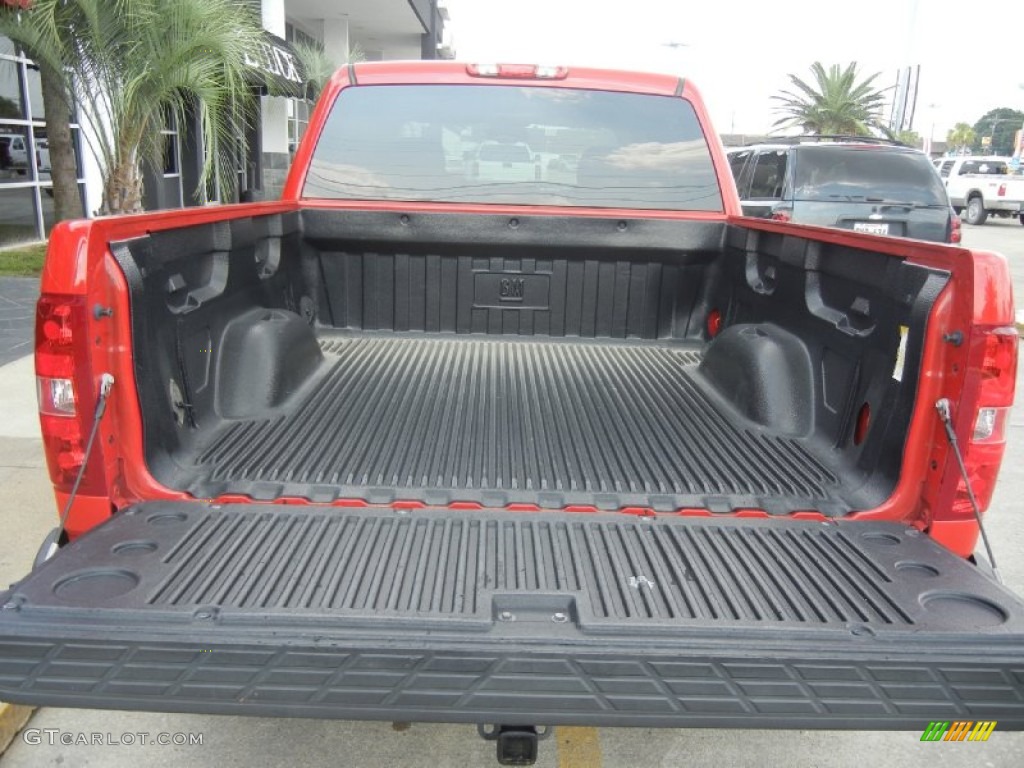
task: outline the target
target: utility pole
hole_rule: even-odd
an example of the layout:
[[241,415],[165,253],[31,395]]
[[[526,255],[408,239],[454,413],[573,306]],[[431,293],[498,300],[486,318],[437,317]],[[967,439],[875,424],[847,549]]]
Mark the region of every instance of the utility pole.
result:
[[927,105],[928,113],[929,111],[930,125],[930,129],[927,137],[923,142],[924,146],[923,148],[925,153],[930,157],[932,152],[936,122],[935,121],[935,110],[941,108],[941,105],[936,103],[931,103]]
[[984,139],[988,138],[989,142],[988,147],[991,153],[995,153],[995,144],[996,138],[995,134],[997,126],[1001,122],[1006,122],[1008,118],[993,118],[991,122],[989,136],[981,138],[984,147]]

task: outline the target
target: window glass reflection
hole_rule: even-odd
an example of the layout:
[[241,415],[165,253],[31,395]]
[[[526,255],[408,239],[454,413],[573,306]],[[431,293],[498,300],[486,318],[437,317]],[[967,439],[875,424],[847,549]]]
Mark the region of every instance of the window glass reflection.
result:
[[23,101],[18,73],[19,65],[12,61],[0,59],[0,120],[9,119],[24,119]]
[[47,139],[45,126],[34,126],[33,129],[36,151],[38,177],[41,182],[48,182],[51,178],[51,165],[49,143]]
[[81,132],[79,128],[72,128],[71,132],[72,136],[72,143],[75,151],[76,173],[78,179],[84,179],[84,171],[82,161],[82,153],[83,149],[82,145]]
[[[441,201],[596,207],[722,211],[722,200],[709,148],[692,105],[681,98],[590,90],[481,84],[477,85],[373,86],[347,89],[338,97],[313,156],[303,193],[307,197]],[[298,142],[305,126],[298,108],[291,139]]]
[[[3,57],[17,55],[17,47],[8,39],[0,35],[0,246],[39,239],[37,207],[43,221],[45,236],[49,233],[54,224],[51,151],[46,131],[40,71],[31,64]],[[84,199],[84,186],[81,181],[83,174],[80,131],[73,126],[72,137],[75,148],[75,160],[80,198]],[[16,124],[28,119],[31,111],[32,127]],[[38,173],[33,176],[33,160]]]
[[34,190],[30,188],[5,189],[0,186],[0,246],[8,245],[21,242],[38,240],[34,201]]
[[[51,187],[42,187],[40,190],[40,197],[44,226],[45,237],[48,237],[55,224],[53,191]],[[71,215],[75,218],[80,218],[83,214],[84,207],[81,202],[84,198],[84,184],[78,183],[79,199],[79,205],[76,211]]]
[[33,120],[45,120],[45,113],[41,87],[41,79],[40,74],[37,68],[33,66],[28,66],[26,70],[29,98]]
[[20,126],[16,126],[0,122],[0,184],[32,181],[30,157],[31,145],[27,128]]

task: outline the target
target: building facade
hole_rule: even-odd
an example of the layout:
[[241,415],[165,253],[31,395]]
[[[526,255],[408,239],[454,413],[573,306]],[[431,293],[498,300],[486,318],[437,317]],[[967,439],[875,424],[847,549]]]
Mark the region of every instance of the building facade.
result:
[[[451,57],[451,46],[445,30],[447,13],[437,0],[238,0],[253,4],[269,34],[268,44],[278,63],[295,54],[290,45],[301,43],[320,45],[338,67],[350,60],[423,59]],[[172,122],[165,126],[166,148],[161,165],[144,167],[145,185],[144,204],[147,210],[236,201],[242,197],[273,199],[280,195],[294,152],[307,127],[313,104],[297,93],[294,97],[260,96],[260,117],[244,137],[247,151],[236,158],[233,167],[219,167],[219,173],[238,177],[229,199],[221,200],[217,184],[200,185],[203,134],[198,120],[187,114],[182,126]],[[39,71],[8,39],[0,37],[0,246],[46,237],[53,224],[52,188]],[[101,170],[97,160],[88,150],[89,140],[73,122],[79,180],[85,215],[94,215],[101,207]],[[265,53],[256,52],[252,63],[256,69],[270,70]],[[24,0],[0,0],[2,5],[27,5]]]
[[[451,43],[445,32],[446,10],[435,0],[249,0],[259,12],[263,25],[277,45],[304,43],[322,46],[326,54],[339,66],[351,60],[429,59],[452,56]],[[297,146],[305,132],[313,104],[307,99],[261,96],[259,121],[245,138],[247,151],[235,168],[224,171],[238,175],[235,199],[244,193],[256,198],[273,199],[279,196]],[[147,210],[218,202],[217,188],[200,189],[198,184],[202,163],[202,135],[198,121],[190,120],[184,125],[167,125],[168,151],[165,155],[165,168],[147,168],[145,202]],[[87,184],[87,189],[99,188],[93,184]]]
[[[14,243],[38,239],[54,225],[54,215],[48,148],[46,140],[45,115],[38,69],[6,38],[0,36],[0,247]],[[80,151],[76,151],[79,187],[84,197],[85,181]],[[72,123],[72,134],[77,148],[81,145],[79,125]]]

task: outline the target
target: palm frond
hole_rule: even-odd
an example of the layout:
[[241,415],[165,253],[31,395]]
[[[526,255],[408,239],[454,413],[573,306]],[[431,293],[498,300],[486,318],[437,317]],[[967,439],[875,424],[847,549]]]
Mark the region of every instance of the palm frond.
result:
[[346,64],[363,60],[365,55],[358,44],[349,49],[347,57],[341,61],[336,60],[334,56],[329,54],[321,43],[314,43],[296,42],[294,46],[306,75],[305,88],[309,99],[315,100],[331,78],[340,67]]
[[808,133],[869,134],[881,126],[880,113],[885,101],[883,93],[875,88],[874,83],[877,73],[858,81],[857,62],[851,62],[843,68],[836,64],[827,67],[816,61],[810,67],[810,81],[794,74],[787,75],[792,90],[783,90],[770,98],[778,103],[775,108],[776,113],[781,115],[774,126],[798,127]]
[[[157,159],[163,149],[160,130],[170,117],[182,125],[188,115],[195,114],[203,132],[203,164],[200,182],[205,185],[213,177],[218,158],[233,149],[255,117],[255,98],[248,80],[247,53],[258,46],[264,32],[251,6],[232,0],[37,0],[31,10],[18,15],[16,33],[25,47],[68,74],[68,91],[78,102],[79,119],[90,129],[83,132],[99,159],[104,175],[104,187],[107,191],[116,169],[135,166],[144,158]],[[0,18],[0,30],[6,34],[14,23],[8,18]]]

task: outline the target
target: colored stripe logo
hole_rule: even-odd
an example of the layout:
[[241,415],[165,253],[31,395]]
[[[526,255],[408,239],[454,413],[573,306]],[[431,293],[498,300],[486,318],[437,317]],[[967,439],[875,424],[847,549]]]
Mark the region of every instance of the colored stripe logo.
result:
[[969,741],[982,742],[988,740],[998,721],[931,721],[924,730],[920,741]]

